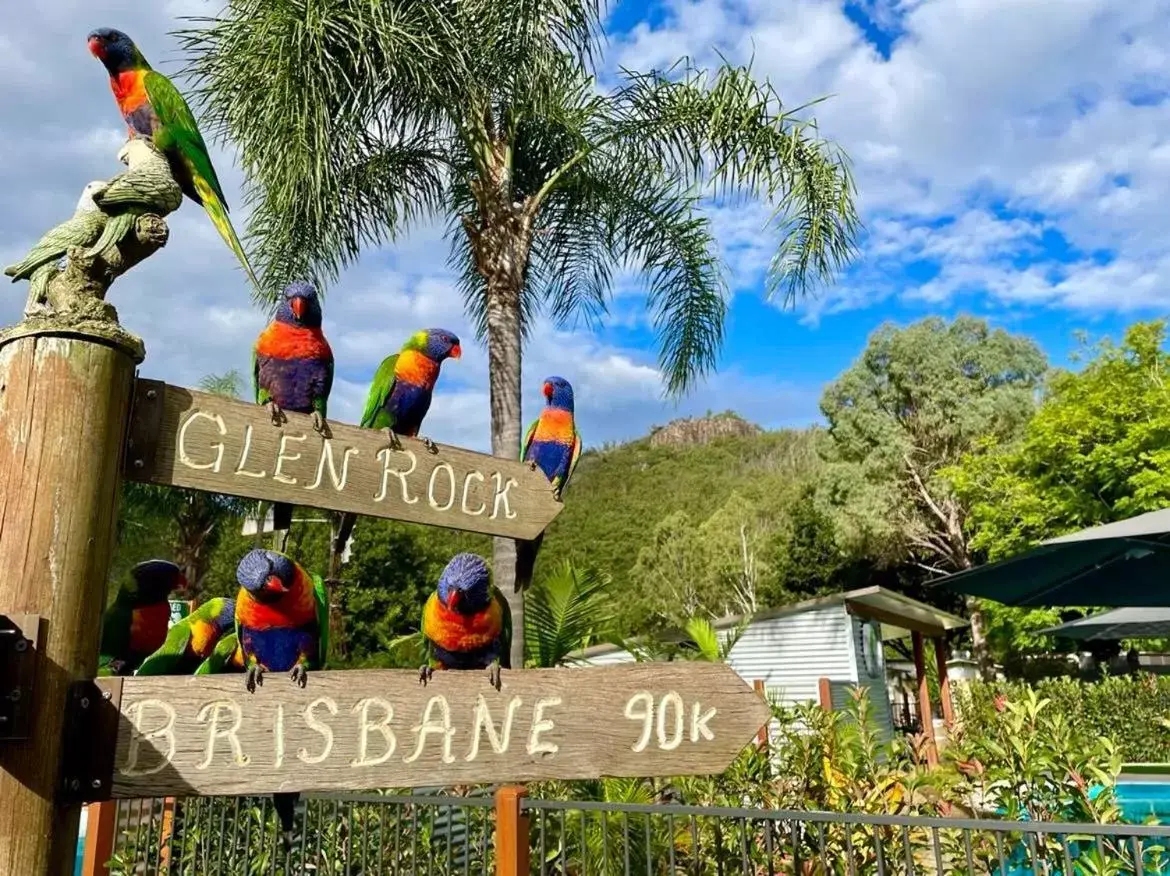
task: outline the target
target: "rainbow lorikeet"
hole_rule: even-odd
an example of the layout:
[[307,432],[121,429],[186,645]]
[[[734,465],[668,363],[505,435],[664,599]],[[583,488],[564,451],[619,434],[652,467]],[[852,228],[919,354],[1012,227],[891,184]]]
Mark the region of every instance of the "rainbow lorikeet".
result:
[[572,386],[562,377],[552,376],[544,380],[543,391],[547,403],[537,420],[532,423],[526,433],[521,450],[521,459],[534,468],[542,470],[554,487],[555,495],[559,498],[572,475],[579,460],[582,444],[574,419],[574,396]]
[[189,615],[179,621],[170,628],[161,647],[143,661],[135,674],[140,676],[163,675],[184,675],[193,673],[212,656],[222,638],[235,630],[235,599],[218,597],[205,602]]
[[[539,468],[553,485],[555,498],[559,501],[578,463],[582,447],[581,437],[576,427],[574,416],[574,396],[571,384],[562,377],[552,376],[545,379],[542,390],[547,402],[540,415],[528,428],[522,444],[521,459],[534,469]],[[519,543],[517,553],[517,580],[530,581],[543,537],[542,532],[533,542]]]
[[[263,672],[288,672],[294,682],[302,687],[306,686],[308,669],[322,669],[327,655],[328,601],[321,578],[310,574],[288,557],[274,551],[254,549],[241,559],[237,568],[237,579],[241,587],[236,600],[236,630],[240,657],[246,670],[246,686],[250,693],[263,683]],[[299,794],[283,793],[273,797],[282,828],[286,849],[292,846],[295,807]]]
[[98,675],[131,675],[145,659],[161,647],[166,640],[170,618],[169,594],[174,590],[185,590],[189,584],[178,565],[164,560],[150,560],[138,564],[131,571],[131,581],[120,587],[114,601],[103,614]]
[[510,652],[512,632],[511,614],[503,594],[491,584],[487,563],[482,557],[471,553],[460,553],[451,559],[441,574],[436,591],[429,596],[423,608],[421,630],[425,644],[427,661],[420,669],[420,680],[425,684],[433,673],[432,661],[438,668],[459,670],[488,669],[489,680],[497,690],[501,688],[501,667],[510,668]]
[[[322,312],[316,289],[307,281],[295,281],[286,287],[272,321],[259,336],[253,349],[253,373],[256,403],[269,407],[274,424],[280,425],[284,410],[312,415],[314,428],[321,434],[325,431],[328,399],[334,379],[334,360],[332,351],[322,332]],[[287,532],[291,525],[293,505],[277,503],[273,505],[274,529],[278,532]]]
[[185,99],[166,76],[152,69],[140,50],[125,33],[109,28],[93,30],[87,37],[90,52],[101,61],[109,74],[111,89],[131,135],[149,138],[167,158],[175,179],[189,198],[202,205],[221,236],[239,260],[255,290],[261,288],[228,216],[228,205],[195,119]]
[[[399,352],[388,357],[381,363],[370,386],[364,411],[360,423],[361,428],[388,430],[392,449],[401,448],[397,435],[417,437],[424,418],[429,409],[442,362],[449,358],[458,359],[462,356],[459,338],[451,332],[443,329],[424,329],[411,335]],[[335,554],[344,549],[356,519],[353,514],[342,514],[334,544]],[[435,443],[425,436],[422,441],[432,453],[437,452]]]

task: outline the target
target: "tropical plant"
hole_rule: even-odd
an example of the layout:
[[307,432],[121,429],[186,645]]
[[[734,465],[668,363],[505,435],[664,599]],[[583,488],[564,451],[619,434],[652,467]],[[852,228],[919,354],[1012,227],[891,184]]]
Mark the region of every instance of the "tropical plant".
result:
[[[255,208],[249,228],[267,287],[306,273],[330,280],[362,251],[437,217],[445,218],[469,313],[488,346],[492,453],[514,459],[521,439],[521,349],[524,336],[542,311],[560,323],[603,315],[618,272],[633,268],[643,274],[666,388],[681,393],[714,366],[723,335],[726,282],[709,220],[701,211],[703,197],[761,201],[772,206],[777,248],[770,272],[770,287],[795,297],[851,259],[858,226],[850,174],[839,151],[745,68],[725,66],[711,73],[684,62],[664,73],[621,72],[613,90],[600,90],[594,76],[601,3],[593,1],[413,3],[406,0],[337,0],[310,13],[295,0],[230,0],[220,14],[181,34],[209,127],[238,144]],[[512,660],[523,660],[523,603],[515,583],[515,543],[499,539],[495,545],[496,582],[509,595],[517,632]]]
[[571,653],[608,638],[612,625],[612,613],[608,590],[611,583],[609,576],[592,568],[578,570],[572,563],[564,562],[550,574],[545,575],[528,594],[528,635],[526,639],[527,665],[537,667],[554,667],[571,662]]

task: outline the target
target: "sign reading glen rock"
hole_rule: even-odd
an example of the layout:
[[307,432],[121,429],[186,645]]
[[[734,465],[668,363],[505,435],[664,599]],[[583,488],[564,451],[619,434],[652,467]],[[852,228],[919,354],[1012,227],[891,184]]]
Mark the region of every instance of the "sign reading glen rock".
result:
[[482,672],[438,672],[425,688],[412,670],[312,672],[305,690],[280,675],[269,675],[254,695],[246,692],[242,675],[121,679],[120,701],[103,705],[119,712],[111,797],[201,794],[258,794],[282,791],[335,790],[551,779],[715,773],[724,770],[770,716],[766,703],[726,665],[686,663],[504,672],[502,691],[493,689]]
[[328,438],[313,431],[309,416],[286,412],[287,422],[277,427],[264,407],[142,379],[137,381],[125,471],[129,479],[271,501],[277,501],[531,540],[543,531],[561,509],[545,476],[524,464],[443,445],[433,454],[419,441],[401,437],[401,449],[392,449],[386,430],[368,430],[330,422]]

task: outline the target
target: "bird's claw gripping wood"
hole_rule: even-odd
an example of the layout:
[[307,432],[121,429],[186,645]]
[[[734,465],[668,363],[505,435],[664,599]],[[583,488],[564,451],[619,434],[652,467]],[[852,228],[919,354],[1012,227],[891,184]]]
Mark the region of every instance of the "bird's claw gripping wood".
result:
[[308,671],[302,664],[298,664],[292,668],[289,674],[292,681],[298,686],[303,689],[307,686]]
[[532,471],[536,471],[538,467],[536,460],[530,460],[527,464],[531,472]]
[[499,692],[502,688],[502,672],[499,660],[495,660],[488,666],[488,675],[489,683]]
[[555,501],[560,502],[562,501],[562,493],[560,487],[556,487],[553,491],[553,497]]
[[246,688],[250,693],[254,693],[257,687],[263,685],[263,676],[264,672],[262,668],[257,665],[250,666],[246,673]]
[[314,411],[312,415],[312,425],[314,430],[319,434],[326,435],[327,431],[327,426],[326,421],[319,411]]
[[264,405],[268,408],[271,418],[272,424],[277,427],[282,426],[286,419],[282,409],[276,402],[271,400]]
[[397,435],[392,428],[388,428],[389,442],[389,448],[395,451],[401,451],[403,447]]
[[434,674],[433,668],[428,665],[422,665],[419,670],[419,682],[425,687]]
[[431,454],[438,454],[439,449],[433,440],[428,437],[422,437],[420,440]]

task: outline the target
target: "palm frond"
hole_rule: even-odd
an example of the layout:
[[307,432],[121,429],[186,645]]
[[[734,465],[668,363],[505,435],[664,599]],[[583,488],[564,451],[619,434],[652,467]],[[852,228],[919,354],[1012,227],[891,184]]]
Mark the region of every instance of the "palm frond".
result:
[[567,561],[532,588],[527,595],[525,606],[527,663],[539,667],[552,667],[565,664],[571,653],[589,645],[608,634],[612,619],[606,591],[610,584],[609,576],[591,568],[579,570]]

